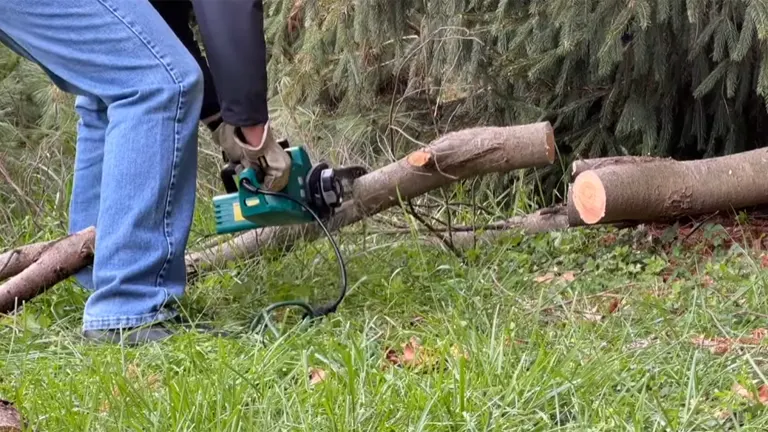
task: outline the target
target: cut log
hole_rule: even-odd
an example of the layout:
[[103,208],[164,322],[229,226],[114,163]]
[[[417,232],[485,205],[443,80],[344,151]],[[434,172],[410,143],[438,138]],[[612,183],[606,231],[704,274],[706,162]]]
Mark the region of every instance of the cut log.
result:
[[57,283],[69,277],[93,260],[93,242],[95,231],[92,227],[63,238],[52,243],[26,268],[11,278],[0,287],[0,312],[5,313],[13,310],[18,305],[40,294]]
[[672,159],[644,156],[617,156],[615,157],[610,157],[590,159],[575,160],[572,164],[572,178],[575,179],[583,172],[591,170],[596,170],[610,166],[642,164],[663,161],[671,161]]
[[768,167],[768,149],[759,149],[737,154],[701,160],[680,162],[671,160],[665,160],[640,164],[626,164],[609,166],[584,172],[575,179],[573,186],[573,201],[581,219],[589,224],[623,221],[638,221],[651,222],[678,218],[682,216],[693,216],[720,211],[736,210],[768,203],[768,178],[765,174]]
[[[534,124],[508,127],[487,127],[473,128],[447,134],[425,148],[415,151],[404,158],[357,179],[354,184],[353,200],[345,203],[327,227],[332,231],[351,224],[396,205],[400,202],[416,197],[461,179],[493,173],[507,172],[517,169],[547,166],[555,161],[555,140],[552,127],[548,121]],[[188,271],[190,275],[200,270],[242,257],[252,256],[261,248],[290,247],[297,239],[314,240],[323,234],[321,228],[315,224],[297,226],[265,228],[244,233],[232,241],[210,249],[188,255]]]
[[[331,232],[394,206],[403,200],[414,198],[458,180],[493,173],[502,173],[517,169],[541,167],[552,164],[556,154],[554,132],[549,122],[507,127],[488,127],[472,128],[446,134],[425,148],[419,150],[398,161],[370,173],[356,180],[352,191],[353,199],[345,203],[326,225]],[[93,258],[94,230],[90,228],[80,233],[65,237],[49,245],[32,245],[31,249],[21,248],[13,255],[1,255],[8,257],[36,257],[18,261],[32,264],[22,271],[15,267],[15,275],[0,287],[0,307],[11,310],[17,301],[27,300],[90,264]],[[186,260],[189,277],[194,276],[198,271],[220,265],[230,261],[253,256],[261,249],[288,249],[299,239],[316,240],[324,231],[316,224],[307,224],[266,228],[248,231],[227,242],[202,251],[187,254]]]

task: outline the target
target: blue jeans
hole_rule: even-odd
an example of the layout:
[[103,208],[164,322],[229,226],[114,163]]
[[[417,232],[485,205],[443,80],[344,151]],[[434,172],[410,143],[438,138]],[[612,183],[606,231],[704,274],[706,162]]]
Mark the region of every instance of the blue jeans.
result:
[[184,255],[194,211],[197,168],[197,130],[203,95],[203,79],[199,65],[147,0],[0,0],[0,41],[22,56],[39,64],[61,89],[76,95],[76,110],[80,117],[70,211],[70,233],[91,226],[96,226],[94,265],[76,275],[77,280],[92,292],[84,307],[83,330],[131,327],[170,318],[176,315],[173,303],[184,294],[186,282]]

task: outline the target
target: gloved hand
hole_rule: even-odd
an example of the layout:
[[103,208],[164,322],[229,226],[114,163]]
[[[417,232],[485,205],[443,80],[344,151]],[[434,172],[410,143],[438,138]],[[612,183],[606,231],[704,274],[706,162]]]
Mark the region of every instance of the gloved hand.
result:
[[212,137],[214,141],[225,153],[231,162],[240,164],[247,168],[260,167],[264,174],[263,188],[270,191],[281,191],[288,183],[291,165],[290,157],[274,138],[269,121],[265,126],[261,142],[255,145],[247,143],[241,129],[221,121],[221,124],[213,130]]

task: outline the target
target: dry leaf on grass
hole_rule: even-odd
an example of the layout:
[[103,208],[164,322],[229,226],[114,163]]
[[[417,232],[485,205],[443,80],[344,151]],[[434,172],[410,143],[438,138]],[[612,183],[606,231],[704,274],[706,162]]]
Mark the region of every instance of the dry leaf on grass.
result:
[[654,336],[651,337],[646,339],[643,339],[635,340],[628,345],[627,344],[627,349],[633,350],[636,349],[641,349],[646,348],[653,344],[657,342]]
[[131,380],[135,379],[139,377],[140,373],[138,365],[134,362],[133,362],[128,365],[126,373],[127,378]]
[[527,343],[527,341],[520,339],[515,339],[513,340],[510,336],[506,336],[504,340],[504,344],[506,347],[510,347],[514,345],[523,345]]
[[596,322],[601,321],[603,318],[603,314],[600,313],[598,309],[600,309],[596,305],[592,310],[585,312],[582,314],[583,318],[587,321],[591,321]]
[[400,364],[413,368],[433,365],[435,362],[435,358],[434,354],[425,349],[421,344],[418,339],[414,336],[406,343],[402,345],[402,354],[399,358]]
[[[103,414],[108,412],[111,408],[111,404],[109,400],[103,400],[100,406],[100,412]],[[120,397],[121,393],[118,386],[114,385],[111,393],[114,400]]]
[[732,387],[732,391],[738,395],[742,397],[746,398],[752,401],[756,401],[764,405],[768,405],[768,385],[764,384],[758,387],[758,391],[757,398],[755,398],[755,395],[747,389],[738,383],[734,383]]
[[604,247],[607,246],[613,245],[617,240],[617,236],[616,235],[611,233],[612,234],[607,234],[600,239],[600,245]]
[[323,369],[319,368],[311,368],[309,373],[310,379],[310,385],[315,385],[325,380],[327,376],[326,372]]
[[410,324],[413,326],[415,326],[425,322],[425,318],[421,316],[416,316],[411,319]]
[[574,271],[569,271],[564,273],[558,277],[553,272],[549,272],[544,275],[537,276],[534,280],[537,283],[549,283],[555,281],[555,280],[565,282],[570,282],[574,281],[576,277]]
[[[596,322],[602,321],[604,319],[609,315],[616,313],[620,308],[622,304],[622,297],[614,294],[606,293],[600,293],[586,298],[597,298],[602,300],[590,308],[580,313],[582,318],[587,321]],[[611,300],[607,307],[605,305],[605,298],[610,298]],[[570,303],[576,300],[567,301],[567,302]]]
[[159,374],[155,373],[151,374],[142,380],[142,378],[140,369],[136,363],[129,364],[127,369],[126,376],[130,382],[134,382],[138,380],[144,381],[147,385],[145,387],[149,389],[154,391],[159,389],[161,382],[161,378]]
[[608,314],[612,314],[616,312],[619,308],[621,304],[622,300],[620,297],[615,297],[611,302],[609,306]]
[[[411,369],[430,370],[436,367],[441,361],[440,357],[433,350],[423,347],[416,336],[410,338],[408,342],[401,345],[402,349],[401,354],[392,348],[388,348],[385,353],[385,361],[381,369],[386,369],[391,366],[400,367],[406,367]],[[451,351],[455,357],[462,355],[468,359],[468,352],[458,349],[458,345],[454,345]]]
[[720,355],[725,354],[736,348],[744,346],[759,346],[768,333],[767,329],[759,328],[752,331],[752,336],[733,339],[725,337],[707,338],[701,335],[692,338],[692,343],[697,346],[704,348],[708,348],[712,353]]
[[409,366],[418,366],[421,345],[415,337],[412,337],[409,342],[403,345],[403,352],[402,359],[403,363]]
[[401,364],[400,359],[396,351],[390,348],[386,351],[385,358],[387,363],[398,366]]
[[715,417],[719,420],[725,420],[732,416],[732,412],[728,410],[722,410],[715,413]]
[[464,357],[465,359],[469,359],[469,352],[466,350],[460,347],[456,344],[454,344],[451,349],[452,354],[455,358]]
[[551,273],[547,273],[547,274],[534,278],[534,281],[538,283],[548,283],[555,279],[555,275]]
[[[151,374],[144,378],[143,378],[139,367],[135,362],[129,364],[126,370],[125,376],[128,382],[133,383],[142,382],[138,385],[143,389],[147,389],[154,392],[160,390],[162,382],[160,374],[155,373]],[[104,400],[100,406],[100,412],[105,413],[111,409],[111,404],[109,400]],[[121,395],[120,388],[116,385],[114,385],[111,392],[113,400],[118,399]]]

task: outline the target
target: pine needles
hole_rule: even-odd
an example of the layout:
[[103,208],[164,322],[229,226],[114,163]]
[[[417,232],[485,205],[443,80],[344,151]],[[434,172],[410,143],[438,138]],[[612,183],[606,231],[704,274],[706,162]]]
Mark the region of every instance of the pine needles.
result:
[[[763,1],[659,0],[534,0],[523,2],[496,0],[447,0],[382,2],[374,0],[275,0],[270,8],[273,90],[288,106],[322,107],[325,123],[387,104],[424,113],[413,118],[408,135],[426,143],[437,135],[469,124],[508,124],[550,119],[555,127],[564,158],[606,156],[624,154],[653,154],[689,159],[727,154],[763,146],[766,99],[768,95],[768,59],[764,42],[768,32],[768,3]],[[305,12],[303,24],[286,37],[287,20],[298,4]],[[402,140],[391,121],[368,126],[382,132],[391,140]],[[446,94],[463,95],[451,100],[453,110],[442,110]],[[554,169],[537,174],[564,174]],[[374,147],[371,140],[354,145]]]

